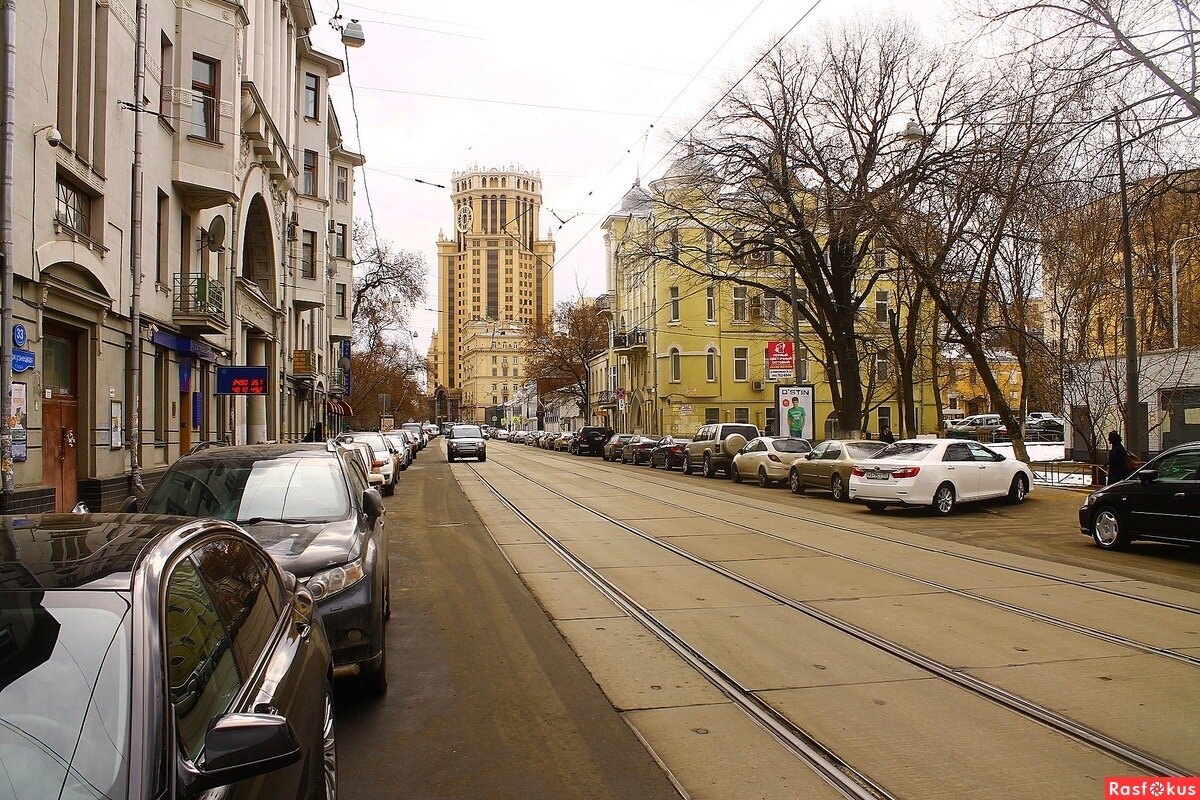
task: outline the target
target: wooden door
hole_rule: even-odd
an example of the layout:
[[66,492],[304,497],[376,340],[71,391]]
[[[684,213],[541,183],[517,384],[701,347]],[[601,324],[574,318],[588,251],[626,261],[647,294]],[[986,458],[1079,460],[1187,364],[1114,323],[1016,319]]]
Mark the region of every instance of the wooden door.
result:
[[42,453],[43,483],[56,489],[56,511],[68,513],[77,502],[79,432],[78,425],[77,360],[78,354],[77,337],[64,332],[48,333],[43,337],[44,385],[49,394],[42,402]]

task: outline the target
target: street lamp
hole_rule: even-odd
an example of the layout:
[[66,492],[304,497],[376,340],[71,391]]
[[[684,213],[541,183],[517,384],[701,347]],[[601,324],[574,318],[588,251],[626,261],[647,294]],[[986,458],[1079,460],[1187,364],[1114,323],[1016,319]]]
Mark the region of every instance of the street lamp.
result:
[[1172,349],[1179,349],[1179,310],[1178,287],[1178,266],[1176,245],[1183,242],[1200,239],[1200,235],[1192,235],[1175,239],[1171,246],[1171,286],[1172,308]]

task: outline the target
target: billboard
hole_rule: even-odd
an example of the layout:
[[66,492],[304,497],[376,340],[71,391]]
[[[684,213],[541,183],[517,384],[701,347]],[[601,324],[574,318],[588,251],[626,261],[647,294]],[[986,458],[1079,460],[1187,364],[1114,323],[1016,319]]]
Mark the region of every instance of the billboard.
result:
[[767,379],[772,381],[781,380],[786,380],[794,376],[795,364],[795,355],[794,342],[790,341],[767,341],[766,357]]
[[268,391],[268,368],[264,366],[232,366],[228,367],[216,367],[216,395],[266,395]]
[[776,404],[781,436],[800,437],[811,441],[814,437],[814,421],[813,417],[814,389],[812,385],[781,385],[776,387]]

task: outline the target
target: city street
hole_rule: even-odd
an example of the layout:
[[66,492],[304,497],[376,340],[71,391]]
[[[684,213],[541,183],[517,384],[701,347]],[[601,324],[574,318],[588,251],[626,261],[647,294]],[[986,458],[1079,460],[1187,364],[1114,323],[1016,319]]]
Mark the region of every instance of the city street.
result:
[[348,796],[477,797],[669,797],[681,792],[693,798],[840,797],[832,785],[866,785],[882,797],[1098,797],[1103,776],[1200,771],[1194,670],[1200,665],[1200,585],[1194,552],[1136,545],[1129,553],[1101,553],[1077,532],[1074,513],[1083,494],[1039,488],[1023,506],[983,504],[941,519],[913,510],[874,515],[813,492],[805,496],[490,442],[487,462],[446,464],[441,438],[423,452],[388,502],[394,608],[389,635],[390,694],[378,704],[338,691],[342,791]]

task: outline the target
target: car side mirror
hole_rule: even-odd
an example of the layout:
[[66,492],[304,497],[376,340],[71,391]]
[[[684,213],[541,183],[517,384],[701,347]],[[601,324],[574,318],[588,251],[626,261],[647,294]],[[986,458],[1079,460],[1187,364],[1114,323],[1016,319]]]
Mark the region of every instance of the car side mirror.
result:
[[133,495],[131,495],[124,501],[121,507],[121,511],[124,513],[137,513],[139,509],[139,501],[137,497]]
[[208,730],[205,737],[203,765],[194,770],[189,769],[185,779],[187,794],[193,797],[212,789],[263,775],[294,764],[300,760],[302,752],[291,727],[285,717],[269,714],[246,714],[234,713],[224,715],[215,720]]
[[998,462],[1006,460],[1006,456],[1000,453],[996,453],[993,457],[993,460]]
[[1142,469],[1137,473],[1142,484],[1149,484],[1157,480],[1159,476],[1159,471],[1156,469]]
[[362,502],[362,510],[364,514],[370,518],[378,518],[382,516],[384,512],[384,507],[382,498],[377,489],[369,488],[363,491]]

